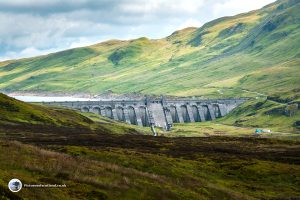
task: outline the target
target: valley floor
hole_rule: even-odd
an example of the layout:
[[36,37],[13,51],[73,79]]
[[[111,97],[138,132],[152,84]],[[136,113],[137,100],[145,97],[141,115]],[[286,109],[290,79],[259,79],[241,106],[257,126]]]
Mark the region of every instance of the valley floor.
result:
[[264,128],[243,127],[228,125],[216,122],[206,122],[202,123],[195,123],[179,124],[175,124],[172,131],[168,132],[162,133],[161,134],[168,137],[206,137],[217,136],[240,137],[246,137],[269,138],[274,138],[284,140],[294,140],[300,141],[300,134],[298,133],[283,132],[275,131],[268,129],[266,129],[272,131],[269,133],[265,133],[255,134],[256,129],[262,129]]

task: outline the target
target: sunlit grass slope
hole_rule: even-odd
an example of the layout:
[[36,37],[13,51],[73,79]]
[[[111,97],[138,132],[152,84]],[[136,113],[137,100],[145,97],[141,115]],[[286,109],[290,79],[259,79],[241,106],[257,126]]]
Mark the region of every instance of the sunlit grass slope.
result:
[[289,102],[289,104],[276,102],[271,100],[253,100],[245,103],[240,106],[224,118],[218,120],[219,122],[231,125],[238,126],[270,129],[273,131],[278,131],[287,133],[289,132],[300,133],[300,114],[298,105],[300,101]]
[[261,9],[231,17],[226,17],[215,20],[206,24],[200,28],[187,28],[176,32],[165,38],[157,40],[142,38],[126,41],[112,40],[87,47],[74,49],[34,58],[8,61],[0,63],[0,90],[11,91],[19,90],[24,91],[47,92],[84,92],[98,94],[107,91],[112,91],[116,93],[128,93],[135,92],[149,94],[165,94],[181,96],[187,96],[228,97],[269,95],[279,91],[290,91],[300,86],[300,27],[300,5],[298,0],[280,0]]

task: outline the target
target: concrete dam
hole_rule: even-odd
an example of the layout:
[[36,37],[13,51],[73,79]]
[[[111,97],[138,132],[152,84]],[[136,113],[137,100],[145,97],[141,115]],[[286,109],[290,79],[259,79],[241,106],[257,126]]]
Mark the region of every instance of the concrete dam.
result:
[[202,122],[216,119],[224,116],[239,105],[247,100],[245,99],[175,99],[169,100],[163,97],[159,98],[153,98],[145,97],[144,99],[138,100],[128,100],[96,101],[83,101],[51,102],[43,102],[43,104],[61,106],[66,107],[84,112],[91,112],[116,120],[125,122],[129,124],[148,127],[158,127],[166,130],[170,130],[174,123]]

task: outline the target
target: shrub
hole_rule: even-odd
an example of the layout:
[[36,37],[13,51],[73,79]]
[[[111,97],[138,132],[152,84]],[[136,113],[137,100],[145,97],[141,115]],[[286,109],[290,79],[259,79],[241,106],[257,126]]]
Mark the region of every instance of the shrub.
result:
[[291,104],[286,107],[285,112],[287,116],[291,117],[295,115],[297,113],[298,109],[298,105],[296,102],[295,104]]
[[17,106],[9,102],[4,102],[6,101],[2,102],[0,100],[0,109],[2,109],[12,112],[19,112],[20,110],[21,109]]

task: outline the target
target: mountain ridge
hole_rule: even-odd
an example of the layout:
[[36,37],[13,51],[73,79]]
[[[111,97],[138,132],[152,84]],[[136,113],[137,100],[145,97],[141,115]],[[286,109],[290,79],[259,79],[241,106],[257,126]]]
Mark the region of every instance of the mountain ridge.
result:
[[[79,92],[97,94],[109,91],[116,93],[166,94],[176,96],[234,97],[255,97],[254,92],[262,93],[266,95],[271,95],[277,92],[292,91],[300,84],[296,77],[299,72],[299,37],[299,12],[300,8],[298,0],[280,0],[266,6],[261,9],[228,17],[220,18],[207,23],[199,28],[188,27],[174,32],[170,35],[161,39],[149,39],[145,37],[129,40],[111,40],[89,46],[72,49],[37,57],[10,61],[0,62],[0,90],[7,92],[12,91],[49,92],[61,92],[66,90],[74,93]],[[264,82],[275,82],[276,88]],[[267,85],[265,89],[257,87]],[[284,79],[285,83],[280,82],[280,78]]]

